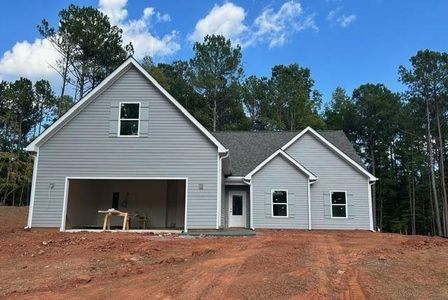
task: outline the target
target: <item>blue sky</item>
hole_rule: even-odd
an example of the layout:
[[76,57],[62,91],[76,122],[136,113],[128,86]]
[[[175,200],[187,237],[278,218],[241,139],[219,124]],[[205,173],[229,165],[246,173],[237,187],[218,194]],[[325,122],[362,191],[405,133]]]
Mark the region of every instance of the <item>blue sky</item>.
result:
[[296,63],[311,69],[317,87],[324,95],[324,101],[328,101],[333,90],[338,86],[345,87],[351,94],[352,89],[366,82],[383,83],[395,92],[404,89],[398,81],[397,69],[399,65],[407,65],[410,57],[420,49],[448,51],[448,1],[441,0],[418,1],[356,0],[228,1],[114,0],[86,1],[73,1],[16,0],[3,2],[0,14],[0,79],[11,80],[23,76],[35,79],[47,78],[57,87],[59,81],[57,75],[48,66],[55,58],[47,42],[40,39],[36,27],[42,18],[47,18],[52,24],[56,24],[59,10],[71,4],[97,6],[110,16],[112,21],[125,29],[125,39],[133,42],[137,58],[147,54],[153,55],[156,62],[168,62],[178,59],[189,59],[192,54],[192,42],[201,39],[205,33],[220,33],[243,45],[243,62],[247,75],[260,75],[269,76],[273,65]]

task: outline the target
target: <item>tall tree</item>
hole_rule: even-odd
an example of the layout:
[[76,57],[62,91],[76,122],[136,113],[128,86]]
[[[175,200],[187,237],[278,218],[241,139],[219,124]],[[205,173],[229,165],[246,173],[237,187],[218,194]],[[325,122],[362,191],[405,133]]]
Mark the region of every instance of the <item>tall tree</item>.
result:
[[36,105],[35,97],[35,93],[32,82],[29,79],[21,78],[10,84],[7,93],[7,101],[9,102],[10,120],[9,118],[10,126],[14,133],[12,148],[19,152],[26,143],[28,138],[29,133],[38,121],[40,116],[38,105]]
[[[425,133],[424,128],[425,120],[420,112],[420,107],[413,101],[408,101],[404,96],[403,106],[399,115],[399,122],[400,132],[397,144],[396,159],[401,160],[397,164],[401,166],[402,170],[398,176],[407,177],[407,186],[409,202],[409,210],[410,230],[412,234],[417,234],[419,226],[420,232],[427,233],[425,229],[426,225],[426,216],[424,210],[424,203],[430,194],[427,188],[427,164],[425,150]],[[419,189],[426,189],[419,193]],[[420,209],[418,208],[419,204],[420,201]]]
[[376,220],[379,219],[379,226],[382,227],[382,212],[384,201],[390,198],[386,193],[392,193],[395,191],[389,186],[394,184],[395,176],[394,177],[395,167],[394,154],[396,150],[395,145],[398,133],[398,120],[397,116],[400,112],[401,107],[399,95],[393,93],[382,84],[364,84],[353,91],[352,97],[356,115],[356,126],[354,130],[357,136],[356,144],[363,158],[368,165],[370,170],[374,176],[379,176],[383,179],[379,183],[383,189],[381,195],[376,191],[376,185],[372,185],[373,203],[373,209],[376,213],[376,209],[379,203],[380,207],[379,213],[374,214],[374,224],[377,224]]
[[351,98],[347,93],[345,89],[341,87],[337,87],[332,94],[332,99],[328,106],[326,107],[323,115],[326,126],[330,129],[343,130],[349,136],[350,140],[355,140],[356,131],[357,124],[355,106]]
[[270,125],[269,118],[269,112],[271,108],[269,106],[269,100],[271,96],[270,92],[271,92],[268,78],[263,77],[259,78],[255,76],[250,76],[246,78],[242,86],[242,100],[250,121],[250,125],[252,130],[263,130],[268,129]]
[[142,64],[143,68],[149,72],[156,80],[198,120],[207,127],[210,126],[207,109],[204,108],[202,98],[194,89],[188,79],[188,71],[189,69],[188,62],[184,61],[175,61],[170,64],[163,63],[155,64],[149,56],[143,57]]
[[48,21],[45,18],[37,27],[40,35],[50,41],[54,49],[59,53],[59,57],[56,61],[56,65],[52,66],[51,67],[58,72],[62,79],[60,98],[63,98],[65,95],[65,91],[69,78],[69,69],[72,58],[71,54],[74,49],[75,45],[71,43],[67,32],[57,31],[52,27],[50,25]]
[[313,89],[314,85],[314,81],[311,77],[310,69],[301,67],[297,64],[289,65],[277,65],[273,67],[271,80],[272,93],[271,95],[273,103],[270,104],[276,108],[273,112],[273,117],[276,121],[276,125],[274,129],[289,130],[297,130],[309,126],[316,128],[320,128],[324,127],[324,123],[318,113],[321,103],[321,96],[319,92]]
[[54,107],[53,94],[50,84],[44,80],[40,80],[33,84],[29,79],[21,78],[13,82],[8,82],[4,81],[0,82],[0,134],[1,138],[0,143],[0,204],[5,205],[5,204],[20,205],[28,203],[33,163],[32,156],[25,152],[23,148],[30,140],[35,137],[37,130],[48,124],[47,119],[51,117],[54,113]]
[[439,104],[441,99],[447,96],[448,68],[448,54],[436,52],[428,50],[419,51],[418,53],[410,59],[411,64],[411,68],[408,69],[403,66],[399,67],[400,80],[408,86],[411,99],[418,102],[424,108],[426,119],[426,137],[427,155],[429,164],[430,182],[432,194],[435,223],[438,235],[447,234],[448,228],[448,209],[444,170],[441,170],[441,182],[443,215],[443,223],[441,219],[439,199],[436,181],[434,156],[433,133],[431,127],[434,117],[434,112],[438,130],[438,136],[440,151],[439,164],[444,167],[444,158],[443,139],[441,130]]
[[33,139],[36,135],[39,135],[42,131],[42,126],[49,122],[47,121],[55,111],[56,100],[49,82],[45,80],[39,80],[34,84],[35,98],[35,102],[37,106],[38,114],[38,123],[34,127]]
[[241,49],[239,45],[233,48],[231,41],[219,35],[207,35],[202,43],[196,42],[193,48],[194,52],[194,56],[189,63],[189,76],[191,84],[195,90],[201,97],[209,112],[210,127],[213,131],[232,128],[236,129],[242,126],[247,126],[247,122],[239,96],[240,92],[240,81],[243,74],[243,70],[241,64]]
[[48,21],[44,20],[38,27],[40,34],[50,40],[55,48],[60,54],[62,58],[58,60],[56,68],[62,76],[62,89],[60,98],[63,98],[66,82],[72,83],[75,87],[78,98],[82,98],[85,94],[93,88],[119,65],[123,62],[127,55],[132,53],[133,49],[131,43],[123,47],[122,36],[122,30],[116,26],[111,25],[107,16],[97,9],[92,7],[82,7],[71,5],[69,7],[60,11],[59,16],[60,18],[57,29],[50,27]]

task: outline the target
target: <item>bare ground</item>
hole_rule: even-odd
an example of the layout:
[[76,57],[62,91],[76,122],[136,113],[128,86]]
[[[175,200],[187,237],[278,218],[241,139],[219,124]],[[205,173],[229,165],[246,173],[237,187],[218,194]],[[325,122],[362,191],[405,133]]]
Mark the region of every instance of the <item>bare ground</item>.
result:
[[448,239],[355,231],[259,231],[256,237],[189,238],[174,236],[156,236],[147,234],[115,233],[61,233],[54,230],[34,230],[27,232],[22,229],[26,221],[26,208],[0,207],[0,298],[50,299],[63,298],[85,299],[122,298],[184,299],[196,298],[219,299],[270,299],[274,298],[317,299],[325,298],[340,299],[398,299],[421,298],[448,299]]

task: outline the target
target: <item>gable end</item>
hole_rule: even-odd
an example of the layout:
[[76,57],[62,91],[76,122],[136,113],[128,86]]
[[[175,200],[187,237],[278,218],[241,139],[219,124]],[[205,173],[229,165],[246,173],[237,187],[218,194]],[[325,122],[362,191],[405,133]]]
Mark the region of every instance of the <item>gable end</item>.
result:
[[357,170],[368,177],[370,182],[374,182],[378,180],[378,179],[360,165],[331,143],[321,135],[310,127],[308,127],[302,131],[298,134],[281,148],[281,150],[285,151],[299,139],[307,133],[311,134],[321,142],[328,147],[333,151],[341,158],[347,162]]
[[39,146],[46,142],[54,134],[75,116],[94,99],[106,89],[123,74],[133,66],[148,80],[178,109],[214,144],[217,146],[219,153],[226,153],[229,151],[201,124],[178,102],[133,58],[129,57],[126,61],[115,70],[87,95],[79,101],[73,106],[61,117],[25,148],[26,151],[32,152],[36,152]]

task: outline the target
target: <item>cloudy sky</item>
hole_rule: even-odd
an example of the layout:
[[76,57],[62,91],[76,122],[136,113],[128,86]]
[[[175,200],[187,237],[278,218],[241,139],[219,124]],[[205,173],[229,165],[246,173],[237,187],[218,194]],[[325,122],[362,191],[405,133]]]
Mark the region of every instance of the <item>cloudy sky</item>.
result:
[[398,65],[408,64],[408,60],[417,50],[428,48],[439,51],[448,51],[448,1],[444,0],[296,0],[287,1],[265,0],[230,1],[186,0],[115,0],[77,1],[15,0],[3,2],[0,14],[0,79],[11,80],[24,76],[34,80],[44,78],[57,85],[58,77],[49,66],[56,56],[49,43],[39,36],[36,27],[44,17],[52,24],[57,24],[59,11],[72,3],[97,7],[109,16],[112,23],[123,28],[125,41],[133,42],[136,58],[151,55],[156,62],[169,62],[173,60],[191,58],[192,44],[203,39],[204,35],[214,33],[224,35],[243,47],[243,62],[247,75],[268,75],[275,64],[297,63],[310,68],[317,87],[324,95],[327,102],[336,86],[343,86],[349,91],[365,82],[384,83],[393,90],[400,91],[402,87],[397,80]]

